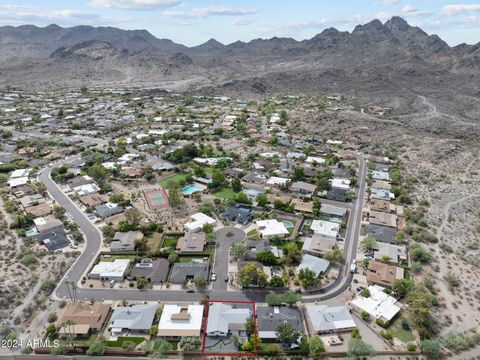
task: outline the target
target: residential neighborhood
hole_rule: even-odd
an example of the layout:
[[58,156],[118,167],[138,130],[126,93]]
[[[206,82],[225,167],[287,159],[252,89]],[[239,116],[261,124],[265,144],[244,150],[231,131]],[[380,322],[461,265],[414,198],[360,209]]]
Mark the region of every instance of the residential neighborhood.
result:
[[[29,339],[32,331],[44,339],[60,341],[59,351],[33,346],[30,351],[40,354],[67,354],[77,347],[89,355],[100,349],[104,354],[114,349],[139,356],[189,353],[234,355],[253,354],[319,355],[324,352],[343,354],[360,341],[377,352],[397,350],[418,355],[424,330],[412,316],[408,293],[415,290],[414,275],[423,260],[424,248],[407,233],[412,210],[408,210],[408,195],[402,185],[401,169],[395,160],[366,152],[347,136],[337,139],[299,132],[289,125],[297,110],[314,111],[308,99],[280,97],[251,102],[238,99],[145,94],[116,89],[84,89],[60,94],[16,92],[18,98],[2,93],[0,165],[3,204],[13,236],[17,238],[22,266],[34,269],[48,259],[69,259],[61,273],[44,274],[38,286],[45,291],[37,316],[5,312],[0,319],[2,326],[20,339]],[[14,286],[7,281],[5,291],[14,293]]]

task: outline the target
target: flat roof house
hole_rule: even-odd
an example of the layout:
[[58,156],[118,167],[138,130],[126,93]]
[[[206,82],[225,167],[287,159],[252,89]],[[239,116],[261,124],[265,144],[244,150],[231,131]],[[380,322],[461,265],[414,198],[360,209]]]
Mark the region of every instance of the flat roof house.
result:
[[350,181],[349,179],[339,178],[333,178],[331,181],[331,186],[332,188],[348,190],[350,187]]
[[196,213],[191,216],[192,221],[185,223],[184,226],[185,230],[192,232],[195,232],[200,231],[205,224],[209,224],[213,225],[216,224],[216,220],[202,213]]
[[170,277],[170,282],[178,284],[182,283],[186,280],[194,280],[200,277],[206,280],[208,279],[209,266],[208,263],[175,263],[173,266]]
[[370,295],[369,297],[364,297],[359,293],[351,303],[353,306],[361,311],[365,311],[373,317],[373,318],[388,322],[400,311],[399,307],[395,305],[397,301],[395,298],[385,293],[383,288],[376,285],[370,286],[368,288]]
[[154,320],[157,306],[154,304],[142,304],[140,305],[136,305],[129,307],[118,307],[113,310],[110,324],[112,336],[119,336],[126,332],[145,333],[149,332]]
[[256,320],[258,335],[263,341],[276,341],[277,339],[276,330],[279,325],[286,323],[293,325],[294,329],[299,331],[303,334],[304,330],[302,322],[302,317],[298,308],[294,306],[290,307],[284,306],[260,306],[256,308],[256,314],[257,320]]
[[106,281],[116,280],[117,281],[122,281],[127,270],[130,265],[130,260],[126,259],[116,259],[112,262],[108,261],[101,261],[94,266],[88,275],[88,277],[94,279],[98,279]]
[[356,327],[356,325],[347,307],[341,306],[330,307],[325,305],[309,305],[305,307],[311,323],[316,333],[332,333],[336,332],[349,331]]
[[316,235],[320,235],[331,238],[336,239],[339,233],[340,229],[340,225],[339,223],[322,220],[313,220],[311,224],[310,228]]
[[290,179],[286,178],[272,176],[265,183],[267,187],[277,187],[286,186],[290,181]]
[[215,302],[216,303],[209,303],[208,317],[206,331],[207,336],[218,337],[226,337],[230,334],[240,334],[245,333],[247,319],[252,317],[252,312],[249,308],[241,307],[234,305]]
[[186,305],[166,304],[163,307],[162,314],[158,326],[158,331],[157,336],[169,339],[179,339],[183,337],[200,337],[203,321],[204,305],[195,304],[184,306]]
[[260,220],[256,221],[257,228],[260,235],[263,239],[269,239],[275,236],[282,237],[288,237],[289,233],[287,229],[283,223],[275,219],[270,219],[266,220]]

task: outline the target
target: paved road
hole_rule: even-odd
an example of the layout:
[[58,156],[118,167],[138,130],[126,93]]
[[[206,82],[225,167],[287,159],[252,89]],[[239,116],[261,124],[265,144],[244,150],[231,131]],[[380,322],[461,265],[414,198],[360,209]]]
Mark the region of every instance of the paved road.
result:
[[[212,283],[212,289],[215,291],[227,291],[227,283],[223,280],[228,274],[228,256],[230,247],[234,243],[243,241],[246,235],[243,230],[233,227],[225,227],[220,229],[215,233],[217,238],[215,252],[214,271],[217,276],[217,280]],[[231,236],[227,236],[228,233]]]
[[50,175],[52,168],[46,168],[40,172],[38,178],[46,187],[51,196],[55,199],[56,203],[64,207],[66,211],[72,214],[75,222],[83,232],[86,238],[86,243],[83,251],[76,261],[66,274],[57,288],[55,295],[60,298],[64,298],[68,296],[68,292],[65,283],[67,281],[72,281],[76,283],[80,280],[84,272],[99,253],[102,243],[102,235],[99,230],[80,210],[73,202],[70,198],[68,198],[52,179]]
[[353,203],[353,208],[348,221],[343,254],[344,262],[341,266],[339,271],[339,275],[333,283],[321,289],[302,295],[302,302],[311,302],[331,299],[341,294],[347,290],[353,279],[353,275],[350,271],[350,265],[352,260],[356,258],[356,255],[361,227],[363,201],[363,197],[365,192],[367,167],[366,162],[361,155],[352,153],[356,157],[360,164],[358,178],[356,197]]
[[[100,252],[102,241],[102,235],[98,229],[61,190],[50,177],[51,167],[40,171],[39,179],[45,186],[57,203],[65,207],[67,211],[71,213],[75,221],[86,236],[86,244],[83,252],[61,281],[54,293],[57,298],[69,298],[66,281],[78,283],[84,273]],[[363,201],[363,196],[365,188],[366,162],[360,155],[354,154],[360,163],[358,178],[357,198],[353,201],[353,210],[348,222],[345,239],[344,254],[345,261],[339,272],[339,276],[331,285],[316,291],[311,292],[302,296],[302,302],[311,302],[331,299],[343,293],[351,284],[353,277],[349,270],[351,261],[355,258],[360,230]],[[183,291],[148,290],[138,291],[123,289],[95,289],[77,288],[77,298],[87,300],[123,300],[156,301],[199,301],[204,294],[200,292],[190,293]],[[219,277],[209,293],[210,299],[218,299],[263,302],[268,291],[262,290],[227,291],[222,277]],[[215,258],[220,270],[215,270],[218,274],[226,272],[228,266],[226,252],[230,246],[226,244],[234,241],[238,236],[228,239],[225,232],[223,240],[225,246],[219,245],[220,250]]]

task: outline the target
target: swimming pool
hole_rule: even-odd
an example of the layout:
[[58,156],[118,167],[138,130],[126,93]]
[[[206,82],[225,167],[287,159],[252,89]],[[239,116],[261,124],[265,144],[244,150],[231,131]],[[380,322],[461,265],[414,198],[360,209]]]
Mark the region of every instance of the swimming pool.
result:
[[188,195],[202,190],[203,189],[196,185],[188,185],[181,189],[181,193],[184,195]]
[[294,224],[292,222],[284,220],[284,221],[281,222],[285,225],[285,227],[288,229],[290,229],[294,227]]

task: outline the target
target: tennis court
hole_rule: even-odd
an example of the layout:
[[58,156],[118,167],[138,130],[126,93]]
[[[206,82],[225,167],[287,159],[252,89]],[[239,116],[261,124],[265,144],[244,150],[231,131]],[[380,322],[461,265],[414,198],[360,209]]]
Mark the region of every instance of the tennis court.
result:
[[169,205],[168,197],[166,193],[163,189],[159,188],[159,189],[144,190],[143,193],[148,206],[150,210],[154,210],[158,209],[167,208]]

